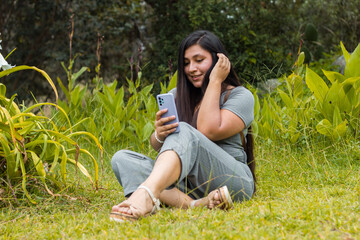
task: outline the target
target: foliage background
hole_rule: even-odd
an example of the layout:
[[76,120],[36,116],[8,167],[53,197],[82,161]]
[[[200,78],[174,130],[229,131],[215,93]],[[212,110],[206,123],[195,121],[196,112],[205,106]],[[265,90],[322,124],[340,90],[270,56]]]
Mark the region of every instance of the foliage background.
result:
[[[126,77],[130,78],[131,74],[136,75],[136,67],[141,68],[144,75],[142,81],[146,83],[155,83],[155,88],[159,88],[159,82],[168,80],[168,75],[175,72],[176,68],[177,49],[184,36],[196,29],[207,29],[217,33],[226,45],[238,73],[244,80],[255,84],[270,78],[279,77],[282,73],[287,72],[297,55],[298,49],[308,23],[314,24],[318,37],[316,45],[324,46],[326,53],[336,49],[341,40],[351,53],[360,39],[359,0],[346,1],[342,0],[323,1],[311,0],[223,0],[190,1],[162,0],[145,0],[121,1],[107,0],[101,1],[87,0],[83,1],[75,0],[56,1],[44,0],[2,0],[0,7],[0,30],[4,55],[17,48],[8,60],[13,64],[34,65],[44,70],[54,77],[66,75],[59,62],[69,60],[69,33],[71,29],[71,15],[74,20],[74,34],[72,42],[72,55],[79,54],[75,64],[75,69],[86,65],[91,71],[82,76],[83,83],[88,83],[96,74],[95,68],[101,61],[101,70],[105,83],[117,79],[121,85],[126,83]],[[19,93],[20,100],[31,98],[30,90],[37,96],[43,95],[51,99],[51,92],[46,84],[36,73],[20,72],[5,79],[9,94]],[[103,38],[101,49],[101,59],[97,55],[97,42],[99,36]]]
[[[2,0],[0,7],[0,29],[4,56],[17,47],[7,60],[23,69],[29,69],[24,64],[37,66],[49,73],[57,82],[60,93],[59,106],[67,113],[62,115],[54,109],[48,112],[44,109],[32,115],[23,115],[38,103],[28,108],[20,102],[31,98],[30,91],[38,98],[42,95],[50,99],[38,101],[53,102],[54,93],[40,74],[26,70],[7,75],[5,71],[0,72],[1,82],[6,84],[8,92],[0,83],[0,99],[7,101],[1,105],[2,113],[18,106],[19,112],[12,116],[1,114],[0,185],[0,239],[37,238],[99,238],[118,239],[120,234],[125,237],[197,239],[230,238],[263,239],[357,239],[359,235],[359,168],[360,150],[359,146],[360,78],[360,46],[350,55],[344,48],[352,52],[359,42],[359,1],[290,1],[284,0],[260,1],[230,0],[182,1],[94,1]],[[251,84],[246,86],[253,91],[257,103],[254,124],[258,182],[258,192],[250,201],[235,204],[231,212],[194,209],[188,211],[166,208],[154,216],[131,224],[119,225],[107,219],[111,207],[124,199],[123,193],[111,170],[110,158],[119,149],[128,149],[145,153],[154,159],[156,153],[147,143],[153,128],[154,114],[157,108],[153,95],[173,87],[175,77],[168,83],[176,68],[176,53],[180,40],[191,31],[200,28],[207,28],[218,34],[227,46],[238,73]],[[73,145],[89,150],[96,162],[80,153],[78,160],[89,174],[83,174],[72,164],[64,164],[68,153],[68,163],[77,158]],[[340,53],[340,40],[347,65],[343,75],[333,71],[332,63]],[[13,136],[20,138],[20,134],[26,137],[27,149],[33,158],[22,165],[22,153]],[[54,137],[67,140],[59,142],[63,148],[61,166],[55,164],[59,151],[48,150]],[[269,91],[255,87],[258,83],[277,76],[276,91]],[[7,156],[14,155],[18,158],[11,168],[23,172],[10,180],[4,169],[10,169]],[[307,65],[304,54],[298,55],[299,44],[311,54],[313,60]],[[89,176],[99,177],[99,185],[91,189]],[[94,134],[93,141],[82,138],[77,134]],[[74,34],[70,42],[69,35],[72,30],[72,18],[74,25]],[[25,123],[14,121],[27,116]],[[69,121],[75,134],[69,133]],[[30,197],[39,204],[31,204]],[[55,126],[59,131],[50,131]]]

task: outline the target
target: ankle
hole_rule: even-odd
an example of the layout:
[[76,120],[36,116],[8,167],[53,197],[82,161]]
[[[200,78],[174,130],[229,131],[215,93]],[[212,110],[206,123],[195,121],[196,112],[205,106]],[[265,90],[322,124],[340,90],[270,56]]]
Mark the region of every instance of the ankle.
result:
[[160,202],[157,196],[155,196],[152,190],[148,187],[144,185],[140,185],[138,188],[138,190],[140,189],[146,191],[147,198],[145,198],[147,202],[147,204],[151,204],[153,207],[154,205],[157,210],[161,209],[160,208]]
[[210,201],[211,200],[207,197],[209,196],[205,197],[195,200],[191,201],[190,204],[189,208],[193,208],[202,207],[208,206],[208,205]]
[[161,191],[153,184],[147,183],[146,181],[139,186],[143,186],[149,189],[153,194],[155,198],[159,198],[160,196]]
[[189,208],[194,209],[192,208],[198,207],[198,200],[194,200],[192,201],[191,202]]

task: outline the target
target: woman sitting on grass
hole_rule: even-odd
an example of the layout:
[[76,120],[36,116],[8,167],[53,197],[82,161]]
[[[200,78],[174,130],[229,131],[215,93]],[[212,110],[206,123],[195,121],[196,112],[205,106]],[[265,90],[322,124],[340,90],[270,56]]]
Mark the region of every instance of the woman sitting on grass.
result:
[[[155,130],[150,139],[152,147],[159,152],[155,161],[144,155],[127,150],[118,151],[113,157],[111,162],[113,170],[124,191],[124,195],[129,198],[113,207],[110,217],[116,221],[135,220],[154,212],[159,206],[159,200],[166,205],[182,208],[203,207],[229,209],[232,205],[232,200],[241,201],[250,199],[255,191],[255,164],[252,151],[253,147],[252,134],[247,134],[254,117],[254,99],[252,93],[243,86],[233,69],[221,41],[212,33],[208,31],[195,31],[185,38],[180,46],[178,58],[178,72],[177,87],[171,91],[175,97],[180,123],[164,125],[167,122],[173,120],[175,116],[160,118],[167,110],[161,110],[156,113]],[[179,125],[180,131],[174,132]]]

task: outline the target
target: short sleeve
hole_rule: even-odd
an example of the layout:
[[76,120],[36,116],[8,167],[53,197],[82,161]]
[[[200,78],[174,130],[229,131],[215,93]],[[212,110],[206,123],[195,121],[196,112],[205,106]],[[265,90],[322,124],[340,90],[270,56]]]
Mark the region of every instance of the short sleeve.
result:
[[[242,86],[241,86],[233,89],[232,89],[230,94],[226,102],[222,105],[221,109],[225,109],[231,111],[243,120],[247,129],[250,126],[254,119],[254,108],[255,102],[253,94],[249,90]],[[222,96],[222,104],[224,99]]]
[[170,90],[169,93],[173,94],[174,98],[176,97],[176,93],[177,91],[176,90],[178,89],[174,88]]

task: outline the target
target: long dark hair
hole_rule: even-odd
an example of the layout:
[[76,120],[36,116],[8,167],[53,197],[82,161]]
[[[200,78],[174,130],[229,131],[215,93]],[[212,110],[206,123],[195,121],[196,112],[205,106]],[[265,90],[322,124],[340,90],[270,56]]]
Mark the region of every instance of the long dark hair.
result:
[[[177,87],[177,99],[176,103],[178,112],[180,116],[180,120],[189,123],[191,123],[194,113],[195,108],[200,102],[204,94],[209,82],[209,77],[211,72],[217,61],[217,53],[222,53],[228,57],[228,55],[223,45],[216,35],[208,31],[203,30],[199,30],[192,33],[185,38],[179,47],[178,64]],[[212,64],[205,76],[203,83],[201,88],[195,88],[192,84],[187,78],[184,71],[184,56],[186,49],[197,44],[212,54]],[[230,73],[223,83],[222,92],[228,84],[236,87],[242,85],[234,70],[231,65]]]
[[[203,97],[209,82],[209,76],[218,59],[217,53],[222,53],[226,56],[229,57],[222,43],[216,35],[209,31],[203,30],[198,30],[187,36],[182,42],[179,48],[178,57],[178,66],[176,104],[180,120],[192,124],[195,111],[195,107],[199,104]],[[203,83],[201,88],[195,88],[191,82],[187,78],[184,71],[184,57],[186,49],[197,44],[212,54],[212,64],[205,76]],[[254,180],[256,181],[255,172],[255,161],[253,151],[253,142],[254,144],[252,133],[250,127],[246,137],[247,143],[244,149],[247,154],[247,161],[250,169],[253,175]],[[232,65],[230,71],[222,86],[222,92],[225,91],[227,86],[230,85],[235,87],[243,85],[242,83],[234,70]]]
[[247,145],[243,146],[245,151],[247,155],[247,163],[252,173],[254,181],[254,195],[256,192],[256,183],[257,181],[255,173],[256,165],[254,153],[254,141],[253,134],[251,126],[248,128],[248,132],[246,136],[246,144]]

